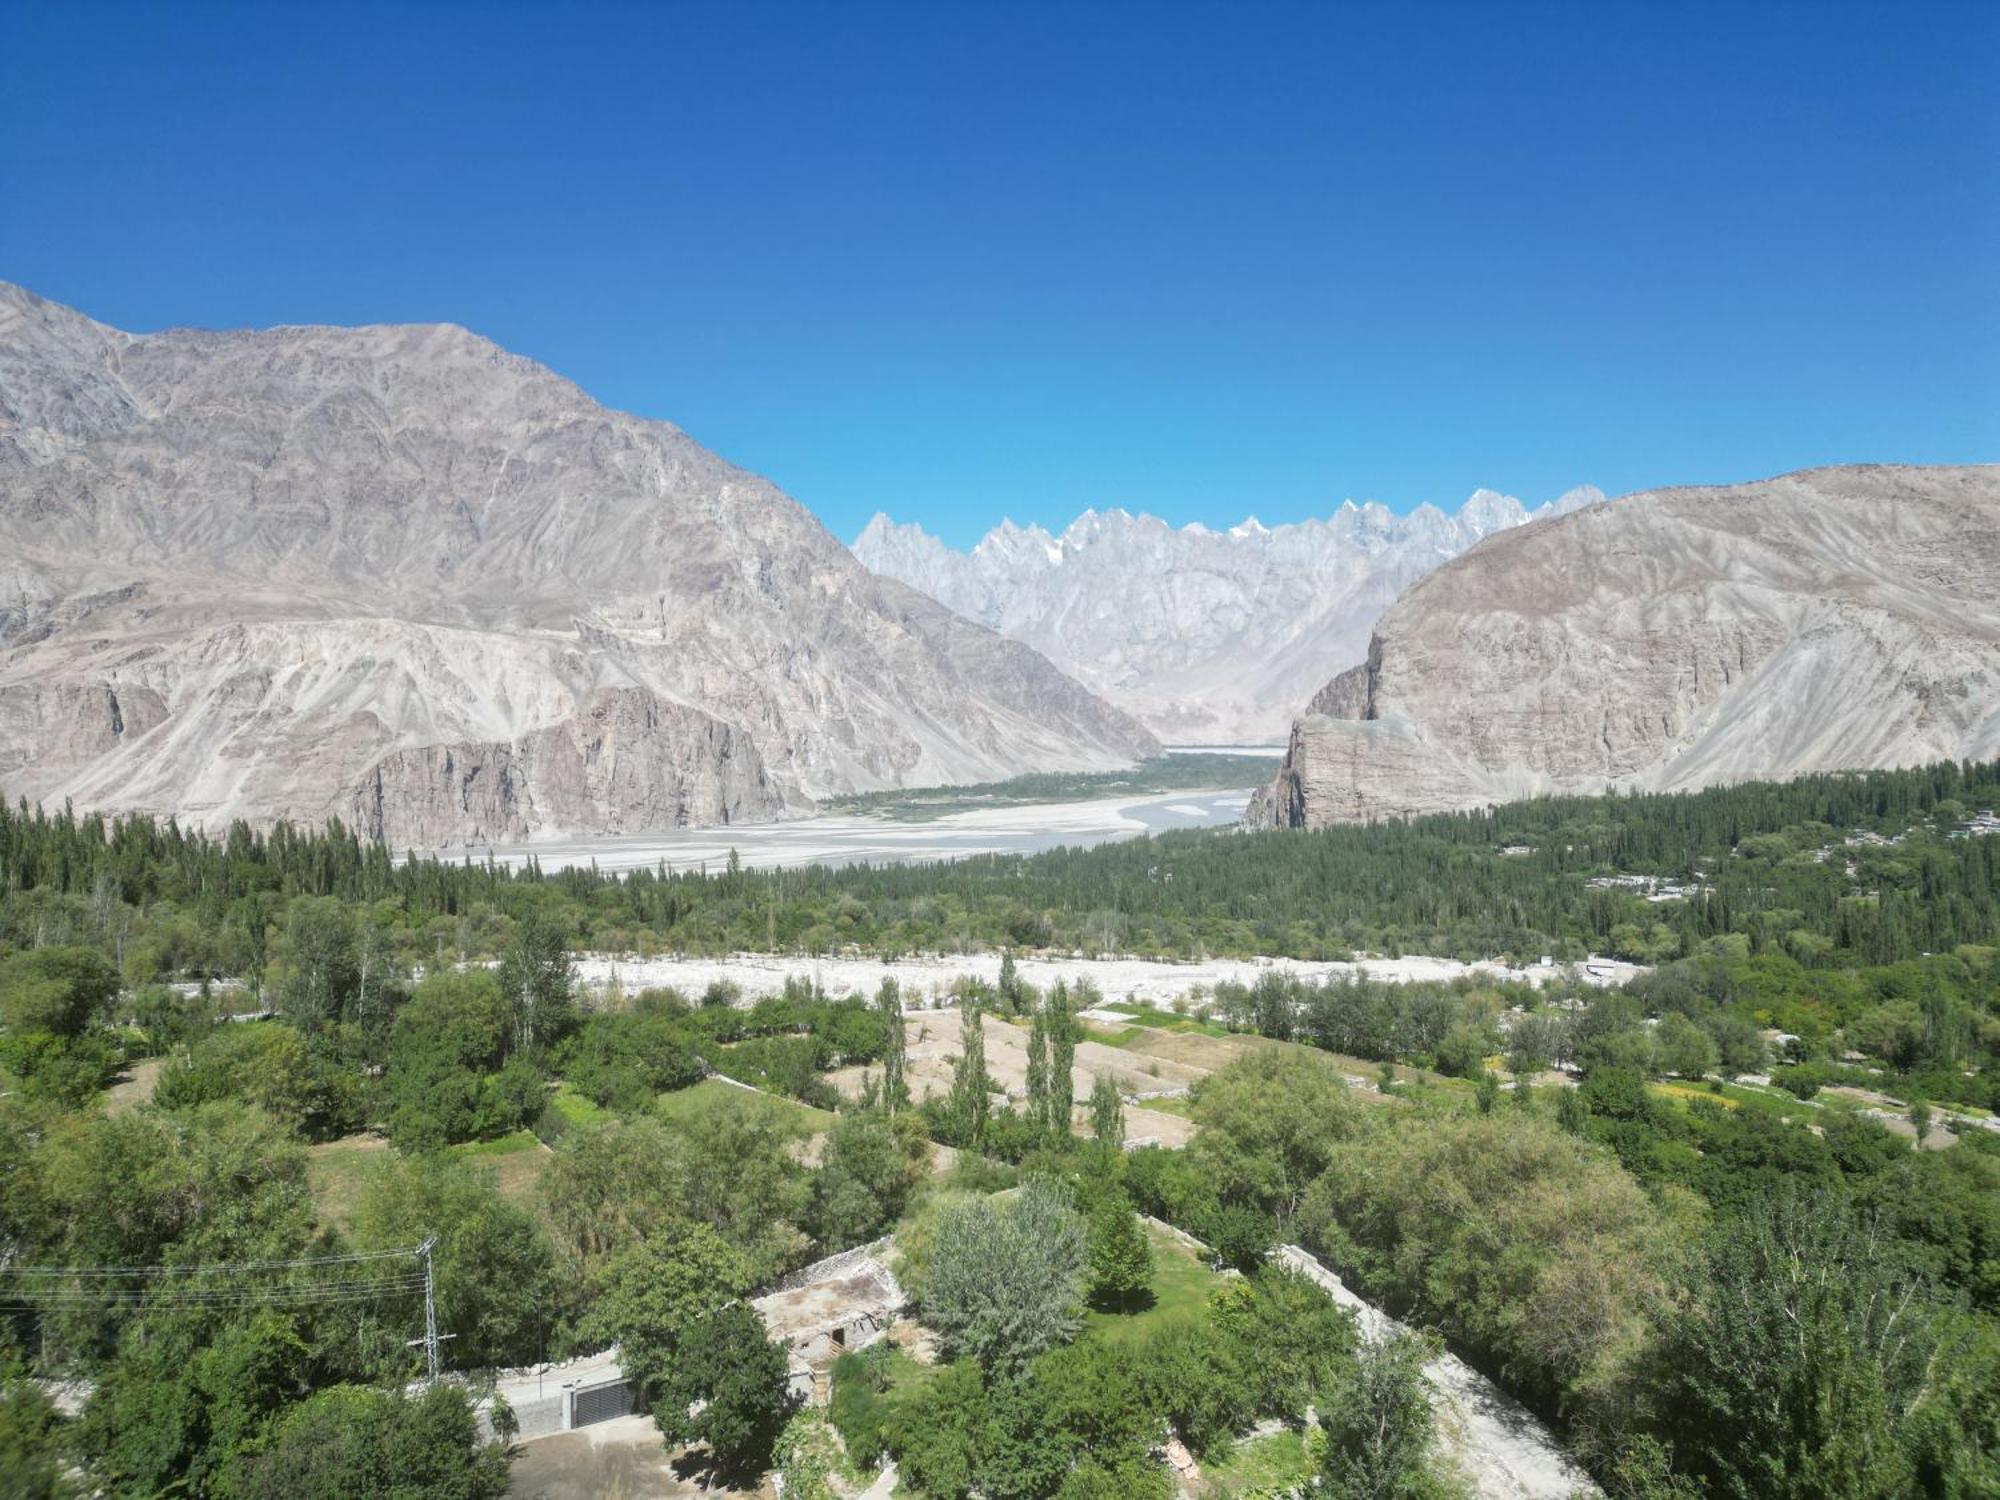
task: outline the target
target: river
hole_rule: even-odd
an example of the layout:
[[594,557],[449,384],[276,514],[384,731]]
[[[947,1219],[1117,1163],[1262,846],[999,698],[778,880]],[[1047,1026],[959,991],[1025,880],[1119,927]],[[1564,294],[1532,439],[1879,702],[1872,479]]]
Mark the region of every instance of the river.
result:
[[1082,801],[1026,804],[961,812],[915,823],[861,815],[823,816],[785,822],[553,840],[466,850],[476,861],[490,855],[503,864],[518,865],[533,856],[546,871],[593,864],[606,873],[653,867],[720,869],[734,850],[745,868],[774,868],[821,864],[894,863],[941,860],[997,853],[1027,854],[1063,846],[1086,846],[1176,829],[1226,826],[1239,821],[1251,792],[1248,788],[1173,792]]

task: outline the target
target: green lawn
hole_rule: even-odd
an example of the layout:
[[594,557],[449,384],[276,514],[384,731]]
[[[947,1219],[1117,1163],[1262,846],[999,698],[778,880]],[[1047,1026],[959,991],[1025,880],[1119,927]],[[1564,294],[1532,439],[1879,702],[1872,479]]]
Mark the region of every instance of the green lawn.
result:
[[1259,1491],[1267,1491],[1297,1484],[1309,1475],[1309,1463],[1304,1435],[1289,1429],[1245,1441],[1235,1446],[1224,1461],[1205,1467],[1201,1494],[1206,1497],[1224,1497]]
[[491,1140],[462,1143],[447,1148],[447,1154],[486,1170],[491,1176],[501,1196],[510,1203],[532,1210],[537,1200],[536,1190],[539,1178],[552,1158],[532,1130],[522,1129]]
[[1804,1103],[1784,1090],[1769,1090],[1727,1083],[1716,1085],[1704,1081],[1667,1080],[1650,1083],[1649,1091],[1655,1096],[1686,1109],[1694,1100],[1707,1099],[1729,1110],[1747,1110],[1768,1116],[1799,1121],[1809,1117],[1820,1107],[1838,1107],[1843,1101],[1832,1099]]
[[320,1223],[343,1232],[351,1231],[356,1207],[370,1175],[390,1155],[387,1141],[379,1136],[365,1133],[307,1147],[307,1179]]
[[766,1111],[793,1136],[804,1137],[825,1131],[834,1124],[838,1116],[797,1101],[741,1088],[710,1077],[688,1088],[662,1094],[655,1107],[660,1118],[672,1125],[684,1125],[694,1118],[717,1111],[751,1112]]
[[1149,1224],[1147,1228],[1154,1253],[1153,1300],[1151,1306],[1128,1313],[1091,1309],[1087,1315],[1087,1334],[1127,1344],[1140,1341],[1161,1324],[1180,1316],[1203,1311],[1210,1293],[1224,1279],[1208,1267],[1195,1252],[1171,1235]]
[[468,1160],[508,1156],[523,1152],[540,1151],[540,1142],[533,1132],[524,1128],[493,1139],[460,1143],[446,1148],[447,1154]]
[[616,1117],[611,1113],[565,1083],[558,1087],[550,1097],[550,1108],[561,1118],[565,1125],[572,1128],[603,1123]]
[[1131,1017],[1135,1023],[1156,1029],[1179,1033],[1195,1033],[1219,1037],[1230,1035],[1226,1027],[1191,1015],[1183,1015],[1145,1003],[1122,1001],[1104,1004],[1098,1008]]

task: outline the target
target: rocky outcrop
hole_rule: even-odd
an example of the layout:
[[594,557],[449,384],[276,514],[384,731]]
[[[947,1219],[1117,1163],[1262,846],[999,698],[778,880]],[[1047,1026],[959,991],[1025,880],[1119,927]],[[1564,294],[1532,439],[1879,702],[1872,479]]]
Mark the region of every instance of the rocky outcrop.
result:
[[1343,506],[1329,518],[1267,528],[1252,519],[1221,533],[1197,524],[1175,529],[1151,516],[1089,511],[1058,535],[1004,523],[962,554],[915,526],[877,515],[853,544],[856,555],[877,573],[902,580],[964,615],[1027,644],[1171,741],[1186,743],[1272,742],[1280,738],[1299,701],[1330,667],[1362,660],[1374,621],[1403,588],[1486,535],[1603,500],[1600,492],[1583,486],[1534,511],[1492,490],[1479,490],[1452,515],[1427,504],[1401,516],[1376,503]]
[[1154,752],[1153,736],[1035,654],[864,568],[798,504],[665,424],[607,410],[552,373],[453,326],[126,334],[0,283],[0,794],[95,808],[171,812],[203,824],[351,816],[393,842],[438,843],[769,819],[842,791],[999,778],[1032,769],[1105,769]]
[[1655,491],[1491,537],[1410,589],[1379,621],[1366,663],[1329,681],[1296,725],[1275,783],[1252,806],[1258,822],[1298,827],[1473,806],[1543,793],[1686,788],[1725,781],[2000,755],[2000,467],[1820,469],[1751,485]]
[[684,705],[668,703],[641,689],[612,689],[597,693],[582,713],[511,742],[422,746],[394,751],[371,767],[354,791],[348,821],[366,835],[399,846],[435,844],[455,839],[518,841],[545,827],[596,827],[609,834],[767,820],[781,804],[754,746],[742,732]]

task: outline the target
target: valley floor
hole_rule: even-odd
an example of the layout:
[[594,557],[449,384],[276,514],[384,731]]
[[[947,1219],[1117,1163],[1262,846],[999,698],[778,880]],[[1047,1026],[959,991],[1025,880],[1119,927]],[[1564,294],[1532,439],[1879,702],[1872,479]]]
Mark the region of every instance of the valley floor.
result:
[[639,835],[599,836],[469,848],[463,852],[478,861],[488,857],[515,868],[534,858],[545,871],[592,866],[607,874],[666,865],[676,872],[698,867],[719,873],[733,852],[744,867],[759,869],[813,865],[890,864],[956,859],[985,854],[1027,854],[1064,846],[1086,846],[1176,829],[1226,826],[1241,819],[1251,788],[1163,792],[1138,798],[1129,795],[1074,802],[1029,803],[951,813],[925,822],[900,822],[877,816],[832,815],[787,822],[677,830]]

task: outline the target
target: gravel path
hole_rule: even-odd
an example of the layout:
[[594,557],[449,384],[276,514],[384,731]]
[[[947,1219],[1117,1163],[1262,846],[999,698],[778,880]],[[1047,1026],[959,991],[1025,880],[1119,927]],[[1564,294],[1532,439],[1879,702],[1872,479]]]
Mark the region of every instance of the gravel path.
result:
[[[1456,1457],[1480,1500],[1567,1500],[1573,1496],[1601,1496],[1601,1492],[1587,1474],[1570,1460],[1537,1417],[1456,1356],[1447,1352],[1424,1367],[1433,1387],[1433,1401],[1446,1447]],[[1286,1245],[1275,1252],[1278,1262],[1312,1280],[1342,1306],[1354,1311],[1361,1336],[1375,1343],[1400,1332],[1402,1324],[1349,1290],[1341,1279],[1301,1247]]]

